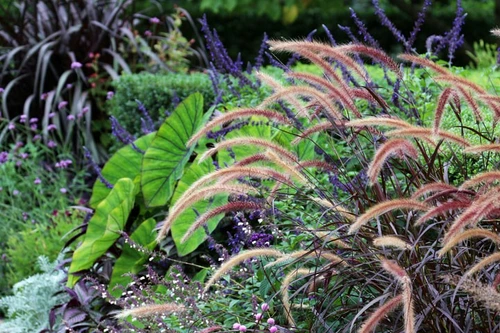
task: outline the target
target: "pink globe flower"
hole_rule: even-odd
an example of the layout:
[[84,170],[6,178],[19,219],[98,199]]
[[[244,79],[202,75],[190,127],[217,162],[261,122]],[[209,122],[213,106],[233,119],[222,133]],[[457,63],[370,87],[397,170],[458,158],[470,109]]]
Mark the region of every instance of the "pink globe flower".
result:
[[68,102],[66,101],[62,101],[58,103],[58,110],[60,110],[64,108],[68,105]]
[[276,333],[278,330],[279,329],[275,326],[273,326],[269,328],[269,332],[272,333]]
[[272,318],[269,318],[267,321],[268,324],[272,326],[274,326],[275,322],[276,321]]
[[268,310],[269,310],[269,305],[267,303],[263,303],[261,306],[262,311],[264,312]]
[[247,330],[246,326],[242,325],[240,325],[239,330],[241,332],[246,332]]
[[234,323],[233,325],[233,329],[237,329],[236,330],[240,328],[241,325],[238,323]]
[[82,64],[79,62],[75,61],[71,63],[71,69],[77,69],[82,67]]

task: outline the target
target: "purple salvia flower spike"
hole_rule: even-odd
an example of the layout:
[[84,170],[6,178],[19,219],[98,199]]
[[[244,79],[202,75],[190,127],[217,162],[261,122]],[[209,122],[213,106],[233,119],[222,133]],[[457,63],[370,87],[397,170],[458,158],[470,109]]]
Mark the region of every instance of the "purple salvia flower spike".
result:
[[389,19],[380,5],[379,0],[372,0],[372,3],[375,9],[375,13],[378,17],[383,25],[387,27],[399,42],[400,42],[404,45],[406,50],[408,49],[406,38],[403,35],[395,26]]
[[99,179],[108,189],[112,189],[113,185],[105,179],[103,175],[102,176],[102,171],[100,167],[95,163],[89,150],[85,147],[83,147],[84,151],[84,154],[86,158],[89,162],[94,171],[97,175]]
[[325,31],[328,38],[332,46],[336,46],[337,44],[337,43],[330,31],[327,27],[327,26],[323,24],[322,26]]
[[268,49],[267,45],[268,37],[266,33],[264,33],[264,38],[263,36],[262,42],[259,49],[258,54],[255,60],[254,68],[258,70],[263,64],[264,62],[264,52]]
[[139,111],[142,113],[145,120],[145,122],[150,133],[155,131],[154,124],[150,115],[145,106],[138,100],[135,101],[137,102]]
[[422,6],[422,8],[418,15],[417,19],[415,22],[413,29],[410,34],[407,45],[409,49],[409,50],[406,51],[411,51],[410,49],[412,48],[414,43],[415,43],[416,37],[422,26],[425,20],[425,18],[427,11],[432,4],[432,0],[425,0]]
[[355,23],[358,28],[358,34],[363,37],[364,42],[368,44],[368,45],[376,48],[380,48],[379,44],[368,31],[365,25],[359,18],[356,14],[356,12],[351,8],[349,8],[351,14],[351,18],[353,19]]
[[137,147],[134,142],[136,139],[134,136],[129,133],[120,125],[118,121],[115,117],[112,116],[110,117],[112,133],[117,139],[123,143],[128,145],[129,144],[131,145],[133,149],[142,154],[144,154],[144,151]]

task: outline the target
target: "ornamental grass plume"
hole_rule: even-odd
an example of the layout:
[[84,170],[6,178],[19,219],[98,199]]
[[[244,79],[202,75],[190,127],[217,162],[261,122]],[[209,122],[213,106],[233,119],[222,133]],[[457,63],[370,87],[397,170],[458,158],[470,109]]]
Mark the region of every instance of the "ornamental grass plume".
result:
[[191,146],[208,133],[217,127],[235,120],[244,118],[255,117],[264,117],[270,120],[275,121],[282,124],[288,124],[292,122],[283,115],[274,110],[256,109],[249,109],[240,109],[231,111],[218,116],[213,119],[202,127],[198,132],[193,135],[187,143],[187,147]]
[[372,219],[396,209],[401,209],[418,210],[422,211],[427,210],[427,206],[417,201],[409,199],[396,199],[383,202],[369,208],[365,213],[358,217],[354,223],[350,227],[347,234],[353,234]]
[[200,157],[199,162],[200,163],[220,150],[235,146],[242,145],[262,147],[274,152],[289,161],[297,162],[298,160],[296,155],[290,152],[285,148],[277,144],[270,141],[253,137],[237,137],[239,138],[228,139],[218,143],[212,148],[208,150]]
[[287,274],[282,281],[281,285],[280,290],[284,311],[284,313],[290,327],[295,328],[296,324],[292,314],[289,292],[288,290],[292,282],[296,281],[297,277],[300,275],[314,274],[314,271],[308,269],[300,268],[295,270],[294,270]]
[[403,299],[403,295],[397,295],[376,309],[363,323],[357,333],[372,333],[375,329],[381,320],[382,320],[392,312],[399,306],[401,305]]
[[500,235],[491,231],[484,229],[478,228],[474,228],[465,231],[457,235],[452,238],[443,246],[438,253],[438,256],[442,256],[449,251],[460,242],[467,240],[471,238],[486,238],[500,245]]
[[368,167],[367,175],[371,184],[375,184],[380,173],[383,165],[389,157],[389,156],[394,154],[402,157],[405,155],[413,159],[418,159],[418,153],[416,149],[410,141],[403,139],[390,139],[380,146]]
[[176,304],[170,303],[166,303],[164,304],[150,304],[124,310],[118,313],[115,317],[124,319],[130,316],[137,318],[162,315],[177,314],[181,313],[186,310],[184,306]]
[[204,294],[208,291],[211,286],[234,267],[246,260],[255,257],[268,256],[278,258],[282,257],[284,254],[280,251],[274,249],[266,248],[256,248],[258,249],[253,249],[242,252],[230,258],[225,262],[217,269],[209,280],[205,285],[204,290]]
[[386,271],[390,273],[401,283],[402,287],[402,301],[404,317],[405,327],[405,333],[415,333],[415,323],[413,303],[412,294],[412,285],[411,280],[406,271],[393,261],[383,259],[382,262],[382,266]]
[[413,248],[412,245],[398,237],[389,235],[387,236],[381,236],[374,239],[373,240],[373,245],[377,247],[390,247],[402,250],[410,250]]

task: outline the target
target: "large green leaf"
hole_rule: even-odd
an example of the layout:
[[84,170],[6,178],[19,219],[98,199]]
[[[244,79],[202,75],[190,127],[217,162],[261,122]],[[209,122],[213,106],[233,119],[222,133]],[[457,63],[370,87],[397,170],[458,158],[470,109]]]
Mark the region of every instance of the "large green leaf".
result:
[[[121,290],[117,289],[113,290],[116,285],[127,286],[133,279],[125,273],[132,273],[137,274],[144,268],[144,264],[147,260],[149,256],[148,254],[131,247],[127,242],[123,247],[122,253],[115,263],[108,289],[111,295],[118,298],[121,294]],[[130,236],[132,241],[146,249],[152,250],[156,245],[155,239],[157,234],[153,231],[156,225],[156,222],[152,217],[142,223]]]
[[[133,180],[136,185],[136,190],[139,190],[141,165],[143,155],[132,147],[131,144],[120,149],[111,157],[102,170],[102,174],[105,179],[112,184],[115,184],[119,179],[127,177]],[[100,202],[112,191],[106,187],[100,180],[97,180],[94,185],[89,205],[95,209]],[[155,133],[151,133],[141,137],[134,142],[135,146],[141,150],[146,151],[150,145],[154,137]]]
[[[182,256],[193,252],[206,238],[205,231],[201,228],[194,232],[194,234],[183,243],[180,242],[186,232],[198,216],[193,209],[200,213],[203,213],[212,208],[220,206],[227,203],[227,195],[222,194],[213,197],[213,200],[202,200],[198,202],[190,208],[183,212],[174,222],[171,228],[171,233],[179,255]],[[193,183],[207,174],[213,172],[215,168],[210,160],[206,160],[199,165],[196,159],[186,170],[178,184],[172,199],[172,204],[176,202],[179,198],[189,187]],[[214,230],[220,220],[223,216],[223,213],[209,220],[207,224],[210,233]]]
[[[75,273],[90,268],[98,258],[104,254],[115,242],[119,238],[130,213],[134,205],[135,193],[133,180],[127,178],[123,178],[118,180],[109,194],[104,200],[100,202],[95,211],[93,216],[89,222],[83,243],[74,252],[70,268],[69,273]],[[75,275],[69,274],[68,279],[68,286],[73,286],[78,279]]]
[[160,128],[143,158],[142,167],[142,176],[141,180],[142,190],[145,202],[148,207],[164,206],[171,199],[175,184],[183,174],[184,168],[193,152],[194,146],[187,148],[186,143],[190,138],[210,116],[210,112],[203,116],[203,96],[199,93],[195,93],[184,100],[165,121]]

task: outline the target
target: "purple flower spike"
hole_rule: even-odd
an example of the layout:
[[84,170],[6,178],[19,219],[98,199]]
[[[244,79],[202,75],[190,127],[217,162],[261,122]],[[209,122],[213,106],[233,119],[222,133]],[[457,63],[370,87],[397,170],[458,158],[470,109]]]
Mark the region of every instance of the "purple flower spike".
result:
[[4,90],[4,88],[0,87],[0,95],[3,94]]
[[82,67],[82,64],[79,62],[75,61],[71,63],[71,69],[78,69]]
[[71,121],[75,120],[75,116],[71,114],[67,116],[67,120],[70,121]]
[[49,132],[57,129],[57,126],[55,124],[51,124],[47,126],[47,131],[49,131]]
[[149,22],[152,24],[158,24],[160,23],[160,19],[156,17],[151,17],[153,18],[150,18]]
[[9,123],[8,128],[10,130],[14,130],[15,128],[15,124],[13,123]]
[[57,145],[54,141],[50,140],[47,144],[47,147],[52,149],[53,148],[57,146]]
[[27,116],[25,115],[21,115],[20,118],[19,122],[21,123],[25,123],[27,119]]
[[146,30],[144,33],[144,36],[147,37],[151,37],[152,36],[152,32],[150,30]]
[[30,123],[37,123],[38,122],[38,118],[31,118],[30,121]]
[[52,111],[50,114],[49,112],[48,118],[50,119],[54,117],[55,115],[54,111],[53,113]]

